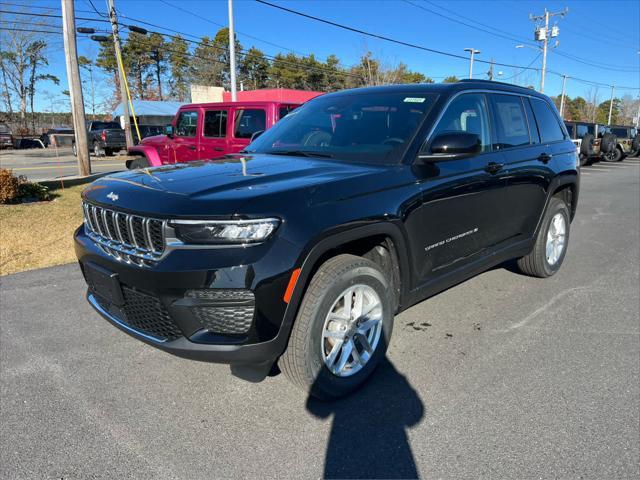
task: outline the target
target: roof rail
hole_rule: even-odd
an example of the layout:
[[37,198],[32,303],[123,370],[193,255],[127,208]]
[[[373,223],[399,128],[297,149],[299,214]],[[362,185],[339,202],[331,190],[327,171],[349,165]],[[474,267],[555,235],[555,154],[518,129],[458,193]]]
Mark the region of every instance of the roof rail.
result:
[[525,87],[511,83],[492,80],[480,79],[476,79],[470,78],[472,79],[461,79],[457,81],[460,83],[486,83],[500,85],[507,85],[513,87],[521,88],[526,89],[530,89],[527,87]]

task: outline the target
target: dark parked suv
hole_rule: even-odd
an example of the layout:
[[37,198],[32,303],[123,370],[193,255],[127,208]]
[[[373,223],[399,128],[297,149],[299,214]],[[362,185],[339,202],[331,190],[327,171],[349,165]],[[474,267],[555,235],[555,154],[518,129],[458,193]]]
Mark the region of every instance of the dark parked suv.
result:
[[578,154],[555,108],[546,96],[512,85],[476,80],[452,84],[387,86],[337,92],[312,99],[254,140],[243,152],[215,161],[199,161],[124,172],[96,180],[83,194],[85,222],[75,233],[76,252],[87,283],[89,303],[109,322],[138,339],[173,354],[197,360],[229,363],[234,374],[254,382],[282,370],[294,383],[320,398],[334,398],[351,392],[364,382],[386,353],[396,313],[493,266],[514,258],[524,274],[551,277],[563,264],[579,193]]

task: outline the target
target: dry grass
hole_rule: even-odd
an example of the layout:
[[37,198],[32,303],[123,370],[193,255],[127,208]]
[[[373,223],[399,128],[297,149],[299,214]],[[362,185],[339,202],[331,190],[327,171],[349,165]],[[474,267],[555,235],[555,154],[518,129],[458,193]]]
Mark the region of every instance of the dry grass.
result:
[[72,262],[76,260],[73,247],[73,232],[83,221],[82,217],[80,193],[85,186],[78,186],[52,192],[55,197],[52,201],[13,205],[0,205],[0,276],[13,273]]

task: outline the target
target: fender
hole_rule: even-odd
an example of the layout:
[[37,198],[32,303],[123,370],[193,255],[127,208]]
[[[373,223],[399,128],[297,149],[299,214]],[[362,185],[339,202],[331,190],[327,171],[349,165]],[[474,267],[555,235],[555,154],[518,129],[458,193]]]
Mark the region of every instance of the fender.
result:
[[411,288],[411,279],[410,264],[408,256],[407,243],[400,227],[391,221],[379,221],[327,234],[320,241],[311,242],[311,246],[304,250],[309,252],[301,256],[302,261],[297,263],[301,269],[284,316],[283,326],[289,333],[314,268],[318,260],[327,252],[346,243],[364,238],[383,235],[391,238],[395,246],[399,264],[401,289],[400,294],[399,310],[402,310],[406,296]]
[[542,210],[537,223],[533,238],[536,238],[547,210],[550,200],[556,191],[560,188],[567,185],[573,185],[573,196],[571,204],[570,219],[572,221],[575,215],[579,194],[579,173],[575,170],[569,170],[557,174],[550,183],[544,207]]
[[[128,148],[128,154],[135,156],[145,156],[150,166],[158,166],[162,165],[161,160],[157,151],[154,147],[147,145],[138,145]],[[127,162],[127,168],[129,165],[130,161]]]

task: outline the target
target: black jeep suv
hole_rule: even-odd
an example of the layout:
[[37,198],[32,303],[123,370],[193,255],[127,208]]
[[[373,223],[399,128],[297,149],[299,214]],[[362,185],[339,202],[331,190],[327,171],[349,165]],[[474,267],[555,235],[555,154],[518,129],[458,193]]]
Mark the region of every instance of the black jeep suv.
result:
[[[447,288],[500,263],[514,258],[524,273],[540,277],[552,276],[562,265],[579,194],[578,154],[555,108],[547,96],[511,85],[476,80],[440,85],[402,85],[358,89],[324,95],[305,104],[253,141],[245,151],[216,161],[192,162],[118,173],[96,181],[83,192],[85,222],[75,233],[76,252],[87,283],[89,303],[109,322],[138,339],[173,354],[197,360],[229,363],[234,374],[254,382],[280,370],[292,381],[321,399],[346,395],[364,382],[385,354],[391,336],[395,314]],[[203,130],[206,114],[196,125]]]

